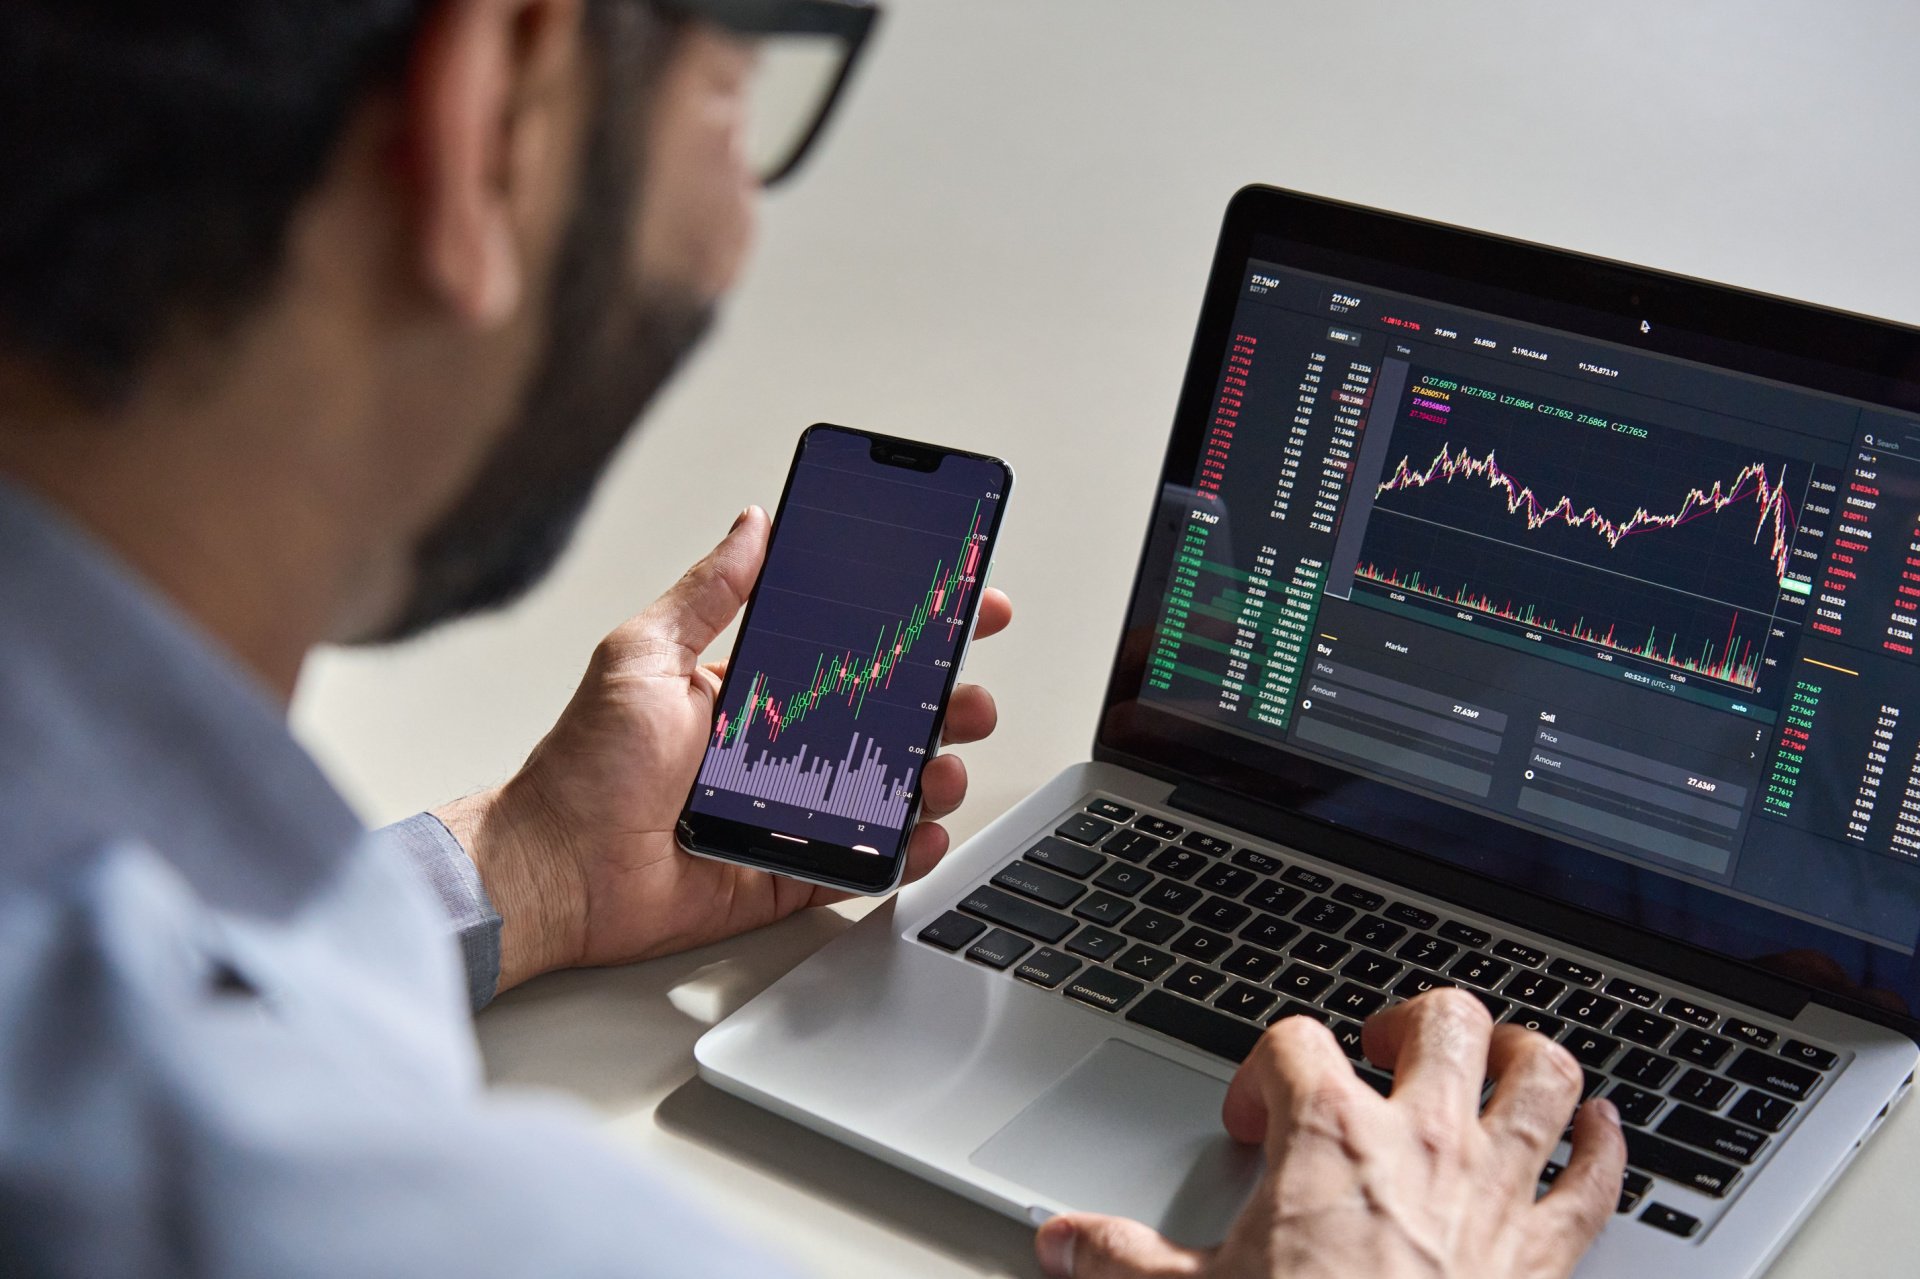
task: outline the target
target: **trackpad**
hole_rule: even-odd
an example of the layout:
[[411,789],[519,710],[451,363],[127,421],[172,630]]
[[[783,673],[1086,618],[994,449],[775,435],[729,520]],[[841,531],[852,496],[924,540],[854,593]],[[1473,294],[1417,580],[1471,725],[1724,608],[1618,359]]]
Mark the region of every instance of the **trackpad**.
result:
[[1072,1209],[1127,1216],[1151,1224],[1178,1242],[1202,1247],[1220,1242],[1261,1172],[1259,1151],[1233,1143],[1221,1127],[1220,1110],[1226,1083],[1120,1040],[1107,1040],[972,1154],[975,1165],[1033,1189],[1037,1196]]

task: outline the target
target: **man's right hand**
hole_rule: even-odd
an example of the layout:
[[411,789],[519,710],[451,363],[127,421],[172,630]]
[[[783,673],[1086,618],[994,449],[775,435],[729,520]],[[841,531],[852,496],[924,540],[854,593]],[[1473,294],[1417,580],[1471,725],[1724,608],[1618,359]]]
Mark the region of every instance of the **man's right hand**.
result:
[[[1623,1177],[1625,1149],[1615,1108],[1603,1100],[1578,1108],[1584,1074],[1567,1050],[1533,1031],[1493,1024],[1477,998],[1458,990],[1441,988],[1371,1018],[1363,1039],[1369,1060],[1396,1073],[1391,1097],[1383,1098],[1356,1075],[1329,1030],[1310,1018],[1290,1017],[1268,1030],[1233,1080],[1222,1111],[1227,1130],[1237,1141],[1264,1144],[1267,1171],[1222,1245],[1209,1251],[1181,1248],[1137,1221],[1086,1214],[1056,1216],[1037,1235],[1036,1250],[1047,1275],[1077,1279],[1140,1279],[1182,1276],[1252,1279],[1305,1276],[1358,1279],[1560,1279],[1568,1275],[1614,1212]],[[1539,1176],[1573,1116],[1572,1158],[1548,1194],[1535,1200]],[[1483,1110],[1479,1100],[1487,1077],[1496,1087]]]

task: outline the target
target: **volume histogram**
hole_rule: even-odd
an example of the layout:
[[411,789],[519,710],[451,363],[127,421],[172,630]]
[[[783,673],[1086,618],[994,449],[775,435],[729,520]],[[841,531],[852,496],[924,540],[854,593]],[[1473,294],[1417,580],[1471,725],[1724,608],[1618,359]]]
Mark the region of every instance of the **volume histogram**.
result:
[[763,828],[789,839],[888,853],[886,832],[903,832],[915,809],[921,769],[932,750],[941,705],[977,604],[1006,475],[998,462],[946,454],[931,471],[891,465],[875,455],[866,438],[832,430],[810,432],[781,507],[767,559],[723,687],[690,804],[694,811]]

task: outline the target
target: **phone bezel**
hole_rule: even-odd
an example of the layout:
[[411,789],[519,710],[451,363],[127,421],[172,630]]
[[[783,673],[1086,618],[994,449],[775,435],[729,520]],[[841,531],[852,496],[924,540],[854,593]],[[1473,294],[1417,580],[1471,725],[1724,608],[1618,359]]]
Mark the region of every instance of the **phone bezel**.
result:
[[[765,827],[693,811],[692,804],[700,788],[696,775],[675,825],[677,842],[689,854],[739,864],[861,895],[881,895],[897,888],[905,872],[907,844],[920,818],[923,797],[916,786],[912,807],[891,852],[879,855],[856,851],[853,847],[814,841],[790,846]],[[1005,477],[987,532],[986,552],[980,571],[981,590],[974,592],[966,622],[966,636],[947,675],[927,742],[925,759],[930,763],[940,743],[946,714],[972,639],[1014,481],[1013,469],[999,457],[822,422],[811,425],[800,436],[782,491],[768,543],[769,556],[776,542],[801,458],[815,432],[833,432],[851,436],[883,449],[895,449],[939,457],[932,470],[952,456],[996,465]],[[759,592],[755,583],[728,661],[730,672],[752,623]],[[724,707],[724,698],[716,698],[714,723]],[[711,726],[701,763],[711,745]]]

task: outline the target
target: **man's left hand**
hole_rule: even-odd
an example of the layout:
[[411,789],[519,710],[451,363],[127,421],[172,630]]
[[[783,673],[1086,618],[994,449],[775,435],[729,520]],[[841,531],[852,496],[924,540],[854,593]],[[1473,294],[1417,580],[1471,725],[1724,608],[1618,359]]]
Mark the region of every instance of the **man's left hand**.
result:
[[[724,663],[701,664],[701,656],[743,605],[765,558],[770,519],[756,506],[741,514],[725,539],[657,602],[603,639],[566,711],[519,772],[502,787],[455,802],[435,811],[473,856],[503,924],[499,990],[554,968],[622,963],[683,950],[769,924],[801,909],[843,900],[846,894],[736,865],[692,857],[677,847],[674,827],[707,745]],[[957,757],[940,753],[922,770],[923,817],[908,842],[906,881],[926,875],[946,853],[950,840],[939,820],[959,806],[968,788],[965,767]],[[993,731],[997,711],[986,689],[957,685],[945,722],[945,744],[975,742]],[[981,597],[977,637],[988,637],[1008,625],[1012,608],[1005,594],[988,588]]]

